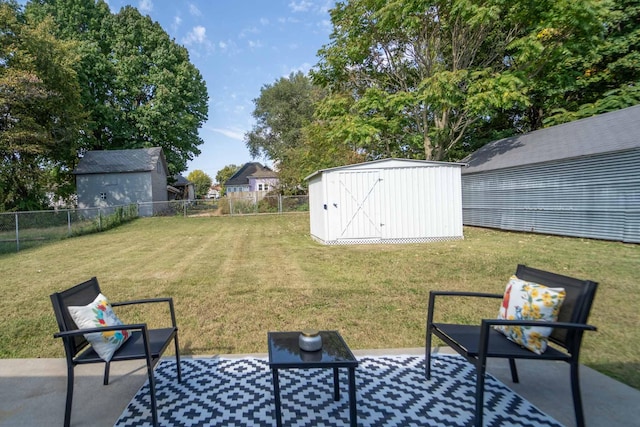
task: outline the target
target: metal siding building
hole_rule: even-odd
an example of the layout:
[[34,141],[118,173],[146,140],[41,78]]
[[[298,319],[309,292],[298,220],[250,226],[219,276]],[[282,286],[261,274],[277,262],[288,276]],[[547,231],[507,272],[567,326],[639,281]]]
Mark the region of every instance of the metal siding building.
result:
[[[141,149],[88,151],[80,160],[77,167],[73,172],[76,177],[76,186],[79,208],[108,207],[139,203],[160,202],[168,202],[167,183],[168,170],[162,148],[158,147]],[[166,203],[155,203],[151,205],[140,206],[139,216],[150,216],[167,208]]]
[[310,225],[311,237],[320,242],[326,244],[409,243],[463,239],[462,216],[462,203],[460,170],[463,164],[399,159],[387,159],[318,171],[305,179],[309,182]]
[[470,165],[462,171],[463,221],[465,225],[550,234],[640,243],[640,106],[636,106],[490,143],[463,160]]

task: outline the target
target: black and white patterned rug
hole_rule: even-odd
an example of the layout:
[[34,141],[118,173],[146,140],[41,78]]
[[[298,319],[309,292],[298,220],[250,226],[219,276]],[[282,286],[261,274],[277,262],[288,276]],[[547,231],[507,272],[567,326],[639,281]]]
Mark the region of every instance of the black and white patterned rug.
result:
[[[475,374],[473,366],[460,357],[451,355],[437,355],[433,358],[432,379],[426,382],[424,374],[424,357],[416,356],[361,357],[356,372],[358,426],[470,426],[473,419]],[[275,426],[275,412],[271,372],[266,359],[249,358],[239,359],[209,358],[211,359],[182,359],[182,383],[177,382],[175,360],[163,360],[155,371],[159,422],[163,426]],[[340,369],[340,401],[333,401],[333,369],[280,369],[280,380],[283,424],[287,426],[349,426],[348,381],[347,369]],[[562,426],[558,422],[542,412],[493,377],[488,376],[485,387],[484,426]],[[148,426],[152,424],[148,382],[137,393],[115,424],[119,427]]]

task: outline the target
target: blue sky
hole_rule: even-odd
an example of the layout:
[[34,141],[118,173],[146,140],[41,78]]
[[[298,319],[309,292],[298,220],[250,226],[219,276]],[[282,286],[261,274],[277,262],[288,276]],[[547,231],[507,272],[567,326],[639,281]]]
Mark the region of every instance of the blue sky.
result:
[[[132,0],[107,0],[112,12],[117,13],[124,5],[131,5],[160,24],[175,41],[189,50],[191,62],[199,69],[207,85],[209,96],[209,119],[199,131],[204,143],[199,147],[202,153],[189,164],[184,176],[196,169],[202,170],[214,180],[218,171],[228,164],[240,165],[252,160],[244,143],[244,134],[252,128],[254,121],[251,115],[254,107],[253,100],[259,96],[261,87],[299,70],[306,72],[317,63],[317,50],[329,42],[331,26],[328,10],[334,7],[334,0]],[[269,165],[264,159],[255,159]]]

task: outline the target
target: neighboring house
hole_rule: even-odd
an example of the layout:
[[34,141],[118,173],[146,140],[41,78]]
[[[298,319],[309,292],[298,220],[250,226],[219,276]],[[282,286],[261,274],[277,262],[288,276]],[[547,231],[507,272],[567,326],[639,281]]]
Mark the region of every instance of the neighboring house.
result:
[[212,185],[206,195],[207,200],[208,199],[217,199],[220,197],[221,189],[220,185],[215,184],[217,185]]
[[279,182],[278,175],[274,171],[258,162],[251,162],[244,165],[232,176],[225,182],[226,194],[229,196],[259,195],[264,196],[267,192],[277,188]]
[[168,185],[168,196],[169,200],[194,200],[195,198],[194,184],[183,176],[178,174],[173,176],[174,182],[170,185]]
[[484,146],[463,160],[469,166],[462,171],[463,217],[465,225],[570,236],[640,243],[640,105],[492,142]]
[[465,164],[403,159],[386,159],[321,170],[305,178],[309,184],[310,233],[315,240],[325,244],[413,243],[463,239],[461,181],[461,169]]
[[139,216],[150,216],[167,208],[165,203],[148,203],[152,202],[168,202],[167,178],[168,172],[166,160],[160,147],[140,149],[120,150],[89,151],[81,158],[75,170],[78,204],[79,208],[107,207],[142,203],[139,209]]

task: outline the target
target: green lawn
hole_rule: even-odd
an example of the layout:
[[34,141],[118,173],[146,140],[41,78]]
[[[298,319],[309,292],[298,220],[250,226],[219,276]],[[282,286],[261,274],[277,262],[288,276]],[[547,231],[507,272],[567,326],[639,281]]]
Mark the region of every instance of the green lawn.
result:
[[[179,217],[139,219],[106,232],[67,239],[17,253],[0,255],[0,313],[0,358],[63,357],[62,343],[52,337],[56,327],[48,295],[96,275],[104,292],[112,301],[159,296],[173,296],[181,331],[180,344],[184,354],[208,355],[222,353],[266,352],[266,331],[311,328],[339,330],[353,349],[413,347],[423,346],[428,292],[433,289],[475,290],[501,293],[518,263],[600,282],[590,321],[599,328],[598,332],[586,334],[581,362],[640,390],[640,334],[638,268],[640,264],[640,246],[621,243],[465,228],[465,240],[436,243],[399,245],[324,246],[314,242],[309,235],[308,213],[264,216],[187,218]],[[482,308],[467,305],[443,307],[446,319],[468,321],[497,315],[499,301]],[[153,326],[167,316],[160,310],[148,312],[118,311],[124,321],[135,322],[148,318]]]

